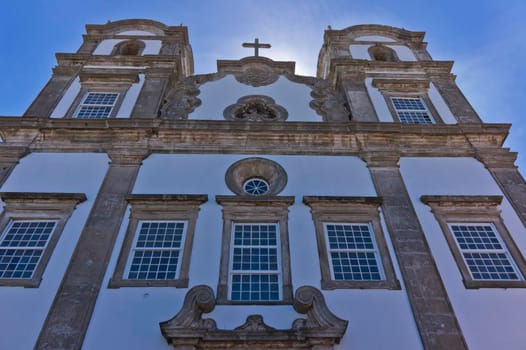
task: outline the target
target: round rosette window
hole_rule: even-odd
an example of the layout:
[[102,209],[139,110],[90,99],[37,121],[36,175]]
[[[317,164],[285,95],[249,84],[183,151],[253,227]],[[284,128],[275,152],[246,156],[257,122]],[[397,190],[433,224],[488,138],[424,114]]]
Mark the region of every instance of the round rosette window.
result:
[[231,165],[225,175],[225,180],[227,185],[231,191],[239,195],[264,196],[271,195],[275,195],[281,192],[287,183],[287,176],[283,168],[276,162],[263,158],[258,158],[254,157],[241,160]]

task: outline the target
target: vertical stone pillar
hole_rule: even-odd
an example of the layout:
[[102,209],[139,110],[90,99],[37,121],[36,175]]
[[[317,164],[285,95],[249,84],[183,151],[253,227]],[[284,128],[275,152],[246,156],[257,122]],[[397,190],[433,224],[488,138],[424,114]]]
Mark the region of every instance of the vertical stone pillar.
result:
[[3,185],[19,162],[19,160],[29,153],[29,149],[25,147],[13,146],[9,146],[3,145],[0,148],[0,187]]
[[352,121],[357,121],[378,122],[378,118],[365,85],[365,76],[362,72],[357,74],[345,75],[341,81],[341,85],[345,92],[352,116]]
[[47,118],[49,117],[71,83],[77,75],[79,70],[79,66],[69,67],[58,66],[54,68],[52,77],[40,92],[36,98],[26,111],[23,116],[32,117],[42,117]]
[[127,205],[126,196],[132,191],[144,153],[133,154],[109,153],[111,160],[108,170],[96,198],[62,281],[46,319],[34,349],[80,349],[82,345],[88,327],[114,245]]
[[161,99],[165,92],[171,73],[170,69],[162,68],[151,68],[146,71],[144,83],[132,113],[132,118],[156,118],[158,114],[162,101]]
[[503,193],[511,204],[517,214],[526,228],[526,183],[518,169],[514,164],[517,156],[517,152],[511,152],[507,149],[497,148],[499,149],[477,149],[477,157],[487,168],[493,177]]
[[424,348],[429,349],[468,349],[465,341],[429,247],[401,175],[397,164],[399,156],[363,154],[362,158],[367,162],[377,194],[383,198],[382,210],[400,268],[408,297]]
[[457,119],[459,123],[482,123],[480,118],[457,85],[454,80],[455,76],[451,74],[447,74],[446,76],[432,76],[431,80],[450,109],[452,113]]

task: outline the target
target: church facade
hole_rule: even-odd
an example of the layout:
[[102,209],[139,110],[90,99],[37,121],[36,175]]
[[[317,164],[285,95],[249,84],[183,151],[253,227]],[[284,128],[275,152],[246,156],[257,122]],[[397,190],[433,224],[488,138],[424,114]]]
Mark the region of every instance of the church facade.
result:
[[0,117],[0,194],[3,205],[0,221],[0,349],[362,349],[521,349],[525,343],[526,265],[526,183],[514,164],[516,154],[503,146],[510,124],[484,124],[455,83],[451,61],[432,60],[422,33],[381,25],[359,25],[325,32],[315,77],[296,75],[294,62],[275,61],[261,55],[269,45],[257,41],[246,44],[255,54],[239,60],[218,60],[216,73],[194,75],[192,51],[186,26],[169,26],[150,20],[124,20],[86,27],[83,43],[76,53],[59,53],[52,77],[22,117]]

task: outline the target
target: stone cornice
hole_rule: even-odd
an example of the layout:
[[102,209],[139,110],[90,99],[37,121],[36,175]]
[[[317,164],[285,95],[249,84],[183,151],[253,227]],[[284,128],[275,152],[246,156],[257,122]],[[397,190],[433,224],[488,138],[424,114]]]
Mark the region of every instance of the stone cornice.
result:
[[[377,154],[394,154],[398,156],[476,156],[479,149],[490,150],[500,150],[509,130],[510,124],[409,125],[400,123],[318,122],[291,122],[257,123],[237,121],[211,121],[144,119],[115,119],[95,120],[4,117],[0,119],[0,130],[4,133],[6,142],[0,144],[0,154],[12,146],[26,147],[33,152],[109,152],[118,153],[125,150],[135,149],[137,154],[162,153],[237,153],[254,154],[264,152],[270,154],[314,154],[361,155],[365,152]],[[290,143],[299,147],[290,148]]]
[[57,53],[56,56],[57,61],[60,66],[80,66],[91,65],[98,66],[96,65],[126,66],[136,66],[140,67],[145,66],[167,66],[174,67],[178,65],[176,58],[172,55],[154,55],[132,56],[95,55],[74,53]]

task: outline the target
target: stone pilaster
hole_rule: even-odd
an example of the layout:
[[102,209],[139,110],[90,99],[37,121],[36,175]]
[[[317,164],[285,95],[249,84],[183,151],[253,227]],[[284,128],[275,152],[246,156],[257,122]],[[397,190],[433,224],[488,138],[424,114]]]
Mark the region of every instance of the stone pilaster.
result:
[[80,66],[68,67],[58,66],[54,68],[52,77],[38,95],[34,101],[29,107],[24,114],[24,117],[41,117],[48,118],[51,114],[65,92],[77,75],[80,68]]
[[430,77],[433,83],[450,109],[453,115],[455,116],[459,123],[482,123],[480,118],[466,98],[455,82],[455,76],[450,74],[446,76],[442,76]]
[[132,118],[157,118],[161,103],[161,98],[164,94],[170,77],[170,70],[159,68],[151,68],[146,71],[144,83],[132,113]]
[[524,226],[526,226],[526,184],[525,180],[514,163],[517,156],[517,152],[511,152],[507,149],[500,148],[498,149],[477,149],[477,158],[485,165],[508,200],[521,220]]
[[376,155],[363,153],[362,158],[367,162],[377,194],[383,199],[382,210],[400,268],[408,297],[424,348],[429,349],[468,349],[432,255],[423,231],[417,217],[397,164],[399,156],[391,154]]
[[141,162],[145,155],[140,153],[132,155],[131,153],[124,154],[117,152],[108,154],[112,160],[75,249],[61,284],[56,295],[34,349],[80,349],[82,345],[94,308],[121,223],[127,206],[126,197],[132,190]]
[[365,75],[363,74],[346,75],[344,79],[342,80],[341,85],[344,90],[350,109],[352,117],[352,121],[357,121],[378,122],[378,118],[371,101],[365,85]]

